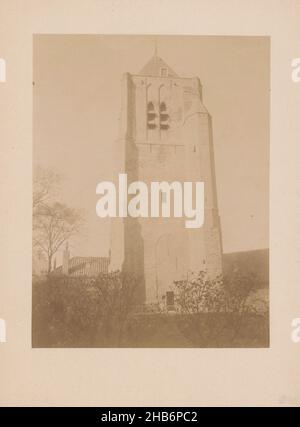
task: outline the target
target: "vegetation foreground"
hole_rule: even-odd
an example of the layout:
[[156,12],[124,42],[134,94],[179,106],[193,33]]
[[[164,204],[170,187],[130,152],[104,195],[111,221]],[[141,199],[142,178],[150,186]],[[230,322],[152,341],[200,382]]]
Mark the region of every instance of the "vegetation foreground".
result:
[[202,271],[192,279],[175,282],[175,306],[171,311],[161,307],[150,308],[137,305],[137,279],[118,273],[102,274],[95,278],[59,276],[51,275],[33,278],[32,346],[41,348],[58,347],[121,347],[125,348],[140,347],[157,348],[206,347],[269,347],[269,321],[267,301],[257,296],[257,284],[254,277],[244,277],[239,274],[229,279],[219,278],[214,281],[209,281]]

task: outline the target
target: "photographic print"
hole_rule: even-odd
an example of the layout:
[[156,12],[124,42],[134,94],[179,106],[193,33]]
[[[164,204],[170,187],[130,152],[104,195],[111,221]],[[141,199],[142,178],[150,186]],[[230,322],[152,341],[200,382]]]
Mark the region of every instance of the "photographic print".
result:
[[34,34],[33,39],[33,169],[32,254],[32,346],[38,348],[90,348],[260,348],[269,347],[269,174],[270,68],[270,38],[261,36],[60,35]]

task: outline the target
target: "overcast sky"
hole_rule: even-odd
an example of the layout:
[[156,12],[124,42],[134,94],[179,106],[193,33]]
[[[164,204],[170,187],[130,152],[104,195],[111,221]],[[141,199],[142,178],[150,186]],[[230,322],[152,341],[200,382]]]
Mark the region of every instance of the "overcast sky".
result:
[[94,35],[74,36],[43,35],[34,37],[34,163],[57,171],[63,177],[62,198],[67,204],[85,209],[86,223],[84,234],[74,241],[71,248],[72,255],[93,256],[107,255],[110,243],[109,220],[96,217],[95,207],[97,199],[95,189],[98,182],[112,179],[111,166],[113,162],[111,147],[113,141],[118,138],[118,118],[120,110],[121,77],[124,72],[137,74],[153,54],[155,39],[158,47],[158,53],[180,77],[199,76],[203,87],[203,102],[212,116],[218,201],[221,219],[224,253],[268,247],[269,113],[269,39],[261,37],[119,36],[98,36]]

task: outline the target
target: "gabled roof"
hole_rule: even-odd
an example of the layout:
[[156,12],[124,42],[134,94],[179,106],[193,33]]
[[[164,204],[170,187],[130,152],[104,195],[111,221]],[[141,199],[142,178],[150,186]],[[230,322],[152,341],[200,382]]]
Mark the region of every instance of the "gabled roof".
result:
[[164,60],[155,54],[148,62],[139,73],[140,75],[151,76],[161,76],[161,69],[167,69],[168,71],[168,76],[171,77],[178,77],[178,76],[170,67]]

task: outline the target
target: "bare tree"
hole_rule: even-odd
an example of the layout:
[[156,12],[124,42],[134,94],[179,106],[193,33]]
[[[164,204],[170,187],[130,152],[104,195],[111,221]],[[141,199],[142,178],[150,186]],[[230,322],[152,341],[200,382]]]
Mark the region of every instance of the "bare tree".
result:
[[65,241],[66,241],[78,233],[83,221],[82,216],[80,211],[76,209],[68,207],[61,203],[55,202],[50,205],[41,203],[36,207],[33,219],[33,244],[40,247],[47,257],[48,263],[48,273],[50,273],[52,268],[52,261],[53,257]]
[[38,166],[34,169],[33,190],[33,246],[39,248],[46,257],[48,262],[48,274],[52,268],[52,259],[63,243],[78,233],[83,220],[80,211],[66,206],[62,203],[57,202],[57,200],[61,178],[55,171]]
[[46,169],[41,167],[42,166],[37,166],[34,171],[33,184],[33,214],[35,216],[37,208],[48,202],[57,190],[61,180],[60,176],[56,173],[50,169]]

